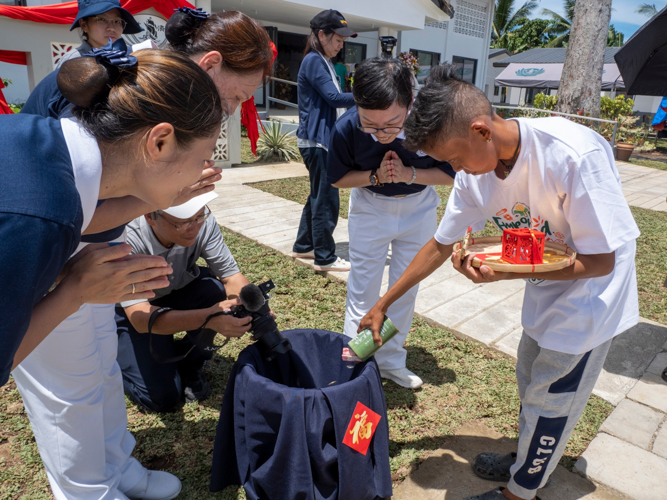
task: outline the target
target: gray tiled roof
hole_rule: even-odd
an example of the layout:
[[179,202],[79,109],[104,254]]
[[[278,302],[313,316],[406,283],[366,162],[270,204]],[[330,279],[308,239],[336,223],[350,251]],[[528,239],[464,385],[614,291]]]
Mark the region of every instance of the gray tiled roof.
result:
[[507,49],[503,49],[491,48],[489,51],[488,57],[489,59],[493,57],[497,56],[503,53],[505,53],[510,56],[513,55]]
[[[505,67],[512,63],[542,64],[555,63],[565,63],[566,48],[536,48],[520,53],[514,55],[497,62],[493,63],[493,67]],[[604,64],[615,63],[613,55],[620,50],[620,47],[607,47],[605,50]]]

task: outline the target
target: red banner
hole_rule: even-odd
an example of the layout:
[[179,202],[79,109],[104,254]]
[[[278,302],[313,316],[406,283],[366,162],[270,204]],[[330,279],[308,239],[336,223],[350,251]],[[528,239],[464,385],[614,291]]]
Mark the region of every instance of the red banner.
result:
[[[12,6],[0,5],[0,15],[19,20],[23,20],[41,23],[56,24],[72,24],[78,11],[78,5],[76,1],[59,4],[30,7]],[[174,9],[181,7],[187,7],[194,8],[194,6],[185,0],[121,0],[121,5],[132,14],[136,14],[145,10],[151,7],[155,8],[159,13],[167,19],[169,19],[173,13]]]
[[4,83],[0,77],[0,114],[13,114],[13,111],[9,107],[3,94],[1,89],[5,88]]
[[16,51],[0,50],[0,62],[4,62],[14,64],[23,65],[27,65],[27,58],[25,52]]

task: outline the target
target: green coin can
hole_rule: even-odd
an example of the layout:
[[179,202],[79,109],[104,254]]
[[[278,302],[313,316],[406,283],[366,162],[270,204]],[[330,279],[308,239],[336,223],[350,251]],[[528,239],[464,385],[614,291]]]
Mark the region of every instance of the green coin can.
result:
[[[361,360],[365,361],[375,354],[375,352],[382,347],[377,345],[373,340],[373,332],[369,329],[365,329],[350,341],[348,345]],[[398,331],[389,318],[385,315],[384,321],[380,330],[380,336],[384,345],[393,337],[398,333]]]

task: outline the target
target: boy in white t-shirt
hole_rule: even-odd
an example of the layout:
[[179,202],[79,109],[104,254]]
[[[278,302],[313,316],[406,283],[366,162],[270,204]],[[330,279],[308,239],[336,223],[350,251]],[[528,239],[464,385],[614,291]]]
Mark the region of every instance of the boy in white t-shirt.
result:
[[518,350],[516,372],[522,406],[517,454],[502,456],[485,452],[474,459],[473,471],[485,479],[509,482],[507,488],[499,488],[465,500],[534,499],[537,489],[546,485],[587,402],[604,363],[612,338],[638,322],[638,300],[634,256],[638,229],[621,190],[620,179],[609,144],[594,131],[562,118],[504,120],[496,115],[484,94],[476,87],[457,78],[451,66],[442,65],[434,69],[413,104],[413,111],[405,123],[407,149],[421,150],[437,160],[449,162],[457,171],[468,175],[457,175],[445,214],[433,239],[422,248],[400,279],[362,320],[359,329],[370,327],[380,345],[378,330],[387,308],[413,286],[429,275],[451,256],[455,268],[476,283],[523,278],[527,275],[495,272],[486,266],[472,268],[472,254],[461,263],[458,252],[452,256],[453,244],[462,237],[468,226],[480,231],[488,219],[499,228],[524,227],[544,231],[548,240],[569,245],[579,253],[575,264],[557,272],[532,274],[527,283],[522,314],[523,333]]

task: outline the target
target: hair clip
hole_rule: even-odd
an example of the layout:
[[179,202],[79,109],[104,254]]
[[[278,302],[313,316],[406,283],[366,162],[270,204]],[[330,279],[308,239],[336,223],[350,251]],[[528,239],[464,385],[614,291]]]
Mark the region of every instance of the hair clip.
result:
[[211,15],[205,11],[201,8],[194,9],[186,7],[181,7],[173,10],[176,12],[181,12],[187,14],[196,18],[205,20]]
[[133,66],[137,64],[137,58],[129,54],[128,48],[124,40],[120,38],[113,43],[110,37],[108,44],[99,49],[93,49],[92,55],[98,63],[119,68],[125,68]]

